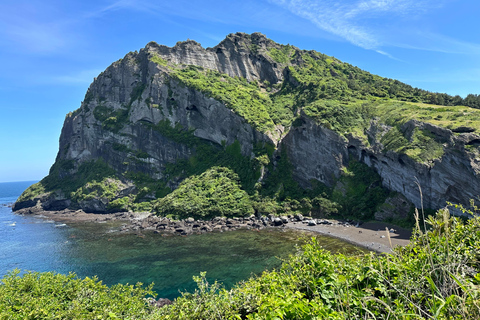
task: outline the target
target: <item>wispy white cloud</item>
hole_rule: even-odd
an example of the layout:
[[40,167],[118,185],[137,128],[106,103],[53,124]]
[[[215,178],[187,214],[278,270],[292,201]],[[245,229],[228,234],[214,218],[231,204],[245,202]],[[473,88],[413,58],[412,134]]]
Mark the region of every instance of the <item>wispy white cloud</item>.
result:
[[106,6],[95,9],[91,12],[87,12],[84,16],[84,18],[94,18],[113,12],[121,10],[130,10],[149,13],[158,13],[161,6],[157,4],[148,1],[138,0],[118,0]]
[[379,17],[383,17],[387,15],[405,15],[425,7],[427,1],[423,0],[375,0],[347,1],[340,3],[337,1],[328,0],[324,1],[306,0],[271,0],[271,2],[276,3],[288,9],[293,13],[309,20],[320,28],[343,38],[356,45],[366,49],[377,49],[381,44],[376,30],[369,25],[368,20],[372,20]]
[[[382,47],[391,45],[396,41],[391,41],[392,34],[388,32],[389,26],[405,19],[414,19],[426,14],[431,10],[441,7],[447,0],[349,0],[343,1],[325,0],[321,1],[315,0],[270,0],[268,1],[288,10],[294,14],[308,20],[321,29],[331,33],[357,46],[374,51],[391,58],[395,58],[385,51]],[[432,50],[442,50],[439,48],[432,48]],[[403,46],[412,45],[407,42]],[[396,46],[401,46],[397,41]]]

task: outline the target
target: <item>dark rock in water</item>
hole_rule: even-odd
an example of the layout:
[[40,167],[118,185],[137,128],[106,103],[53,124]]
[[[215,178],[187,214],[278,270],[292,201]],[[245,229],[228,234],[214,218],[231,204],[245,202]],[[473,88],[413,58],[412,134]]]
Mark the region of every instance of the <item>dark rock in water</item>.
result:
[[307,222],[308,226],[316,226],[317,225],[316,221],[312,220],[308,220]]
[[273,223],[275,226],[279,226],[283,225],[283,222],[281,218],[276,217],[274,218],[273,219]]
[[294,217],[295,220],[296,218],[296,221],[303,221],[304,219],[303,215],[301,214],[295,214]]

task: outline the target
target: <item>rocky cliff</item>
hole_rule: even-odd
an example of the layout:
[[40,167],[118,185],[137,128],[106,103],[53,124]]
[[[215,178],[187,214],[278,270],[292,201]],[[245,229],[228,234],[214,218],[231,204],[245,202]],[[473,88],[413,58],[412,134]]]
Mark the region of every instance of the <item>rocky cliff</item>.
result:
[[418,208],[422,207],[437,209],[445,206],[447,201],[458,204],[470,204],[470,199],[477,200],[480,189],[480,160],[477,153],[467,151],[466,146],[478,146],[480,135],[468,133],[456,135],[450,130],[441,128],[427,123],[411,120],[405,123],[402,127],[406,136],[411,135],[415,129],[423,130],[432,136],[434,142],[442,143],[443,155],[430,161],[418,162],[405,154],[389,150],[382,144],[382,138],[391,128],[372,120],[370,128],[367,132],[370,142],[367,144],[350,134],[343,136],[323,127],[306,117],[302,126],[295,128],[285,137],[284,142],[293,165],[296,178],[306,186],[312,178],[333,187],[342,173],[341,169],[348,165],[349,159],[355,159],[373,168],[379,175],[385,188],[400,193]]
[[[110,66],[96,78],[89,88],[80,108],[67,116],[61,133],[59,153],[48,177],[25,192],[15,205],[16,210],[35,206],[43,209],[80,208],[92,212],[131,210],[152,210],[156,201],[172,191],[187,177],[197,175],[214,166],[229,167],[239,175],[239,186],[257,200],[266,199],[289,200],[295,193],[281,195],[293,182],[287,179],[291,177],[306,193],[298,197],[313,199],[315,185],[322,184],[323,196],[347,192],[344,187],[352,163],[359,163],[379,177],[383,189],[398,192],[417,207],[440,208],[448,202],[467,204],[480,194],[478,120],[480,116],[476,110],[464,107],[438,107],[419,104],[424,92],[392,80],[372,75],[325,55],[278,44],[257,33],[250,35],[238,33],[230,35],[214,48],[203,49],[196,41],[179,42],[172,49],[152,42],[138,52],[130,53]],[[372,184],[364,187],[364,193],[372,188]],[[377,207],[381,205],[378,201],[370,205]]]

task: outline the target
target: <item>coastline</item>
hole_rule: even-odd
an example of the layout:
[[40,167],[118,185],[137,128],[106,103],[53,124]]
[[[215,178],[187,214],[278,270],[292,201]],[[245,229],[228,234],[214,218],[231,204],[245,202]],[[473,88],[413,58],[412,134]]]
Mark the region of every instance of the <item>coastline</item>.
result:
[[27,215],[32,215],[64,223],[103,223],[107,221],[118,221],[122,224],[120,228],[120,232],[135,232],[150,231],[163,235],[185,235],[209,232],[220,232],[231,231],[243,228],[252,229],[277,228],[285,228],[304,231],[334,237],[364,248],[381,253],[391,253],[393,248],[397,246],[406,246],[410,241],[412,230],[401,228],[388,223],[378,221],[353,224],[332,219],[313,219],[294,216],[272,217],[263,217],[259,218],[252,216],[245,218],[216,218],[207,221],[195,220],[191,218],[179,221],[174,221],[167,218],[158,217],[148,212],[124,212],[104,214],[87,213],[81,210],[46,211],[28,209],[19,210],[14,214]]
[[393,248],[397,246],[407,246],[410,242],[410,238],[412,234],[412,230],[405,229],[388,223],[377,221],[364,223],[358,226],[343,223],[336,220],[330,220],[333,224],[318,224],[314,226],[309,226],[305,224],[297,222],[293,222],[286,225],[285,227],[300,230],[306,230],[311,232],[338,238],[343,240],[370,250],[382,253],[391,253]]

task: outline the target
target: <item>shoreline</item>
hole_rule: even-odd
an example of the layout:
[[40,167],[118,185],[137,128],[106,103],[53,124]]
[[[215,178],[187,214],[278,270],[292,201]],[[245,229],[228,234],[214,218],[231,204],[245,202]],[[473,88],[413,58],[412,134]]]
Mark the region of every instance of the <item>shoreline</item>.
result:
[[309,226],[302,223],[293,222],[286,225],[287,228],[308,231],[319,234],[334,237],[364,248],[381,253],[391,253],[393,248],[397,246],[405,246],[409,244],[412,233],[412,230],[405,229],[388,223],[378,221],[370,222],[366,222],[358,226],[343,223],[336,220],[330,220],[338,223],[326,224],[318,224],[314,226]]
[[119,232],[135,232],[150,231],[163,235],[180,235],[199,234],[207,232],[222,232],[245,229],[283,228],[304,231],[334,237],[364,248],[381,253],[392,253],[392,247],[401,246],[406,246],[410,241],[412,230],[398,227],[388,223],[377,221],[353,224],[332,219],[317,219],[305,218],[301,215],[276,217],[272,216],[258,218],[254,216],[243,218],[215,218],[211,220],[196,220],[192,218],[176,221],[160,217],[148,212],[124,212],[104,214],[87,213],[81,210],[69,210],[53,211],[33,210],[29,208],[19,210],[13,214],[26,215],[32,215],[64,223],[100,223],[108,221],[115,221],[124,222]]

